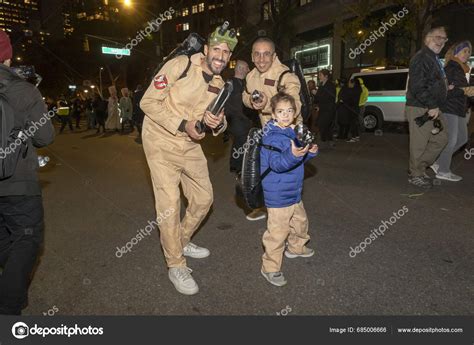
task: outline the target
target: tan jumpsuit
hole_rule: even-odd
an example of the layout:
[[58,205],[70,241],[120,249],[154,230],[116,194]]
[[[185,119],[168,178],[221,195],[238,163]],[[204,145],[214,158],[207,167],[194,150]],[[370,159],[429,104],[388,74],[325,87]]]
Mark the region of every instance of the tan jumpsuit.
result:
[[[198,53],[191,57],[191,65],[186,77],[178,79],[185,69],[189,61],[187,56],[180,56],[166,63],[151,83],[141,101],[140,105],[145,114],[142,137],[144,149],[152,178],[157,216],[161,221],[159,225],[161,242],[168,267],[186,267],[186,261],[183,255],[183,247],[189,243],[191,237],[207,214],[213,202],[213,192],[208,172],[207,161],[199,143],[193,140],[185,133],[178,130],[182,120],[198,120],[202,119],[206,109],[225,83],[220,76],[214,75],[209,84],[204,79],[201,64],[204,55]],[[188,204],[184,218],[180,218],[180,183]],[[224,131],[227,124],[225,125],[216,135]]]
[[[259,111],[259,115],[262,127],[271,119],[271,109],[270,100],[274,95],[278,93],[277,86],[279,78],[284,71],[289,70],[287,66],[281,63],[277,57],[268,71],[264,73],[260,73],[257,68],[255,68],[249,72],[246,78],[246,89],[242,92],[243,103],[249,108],[253,108],[250,101],[251,93],[256,90],[264,92],[268,99],[265,108]],[[294,97],[296,102],[296,124],[302,123],[301,109],[300,90],[301,86],[298,77],[292,73],[286,73],[282,79],[281,86],[284,92]]]

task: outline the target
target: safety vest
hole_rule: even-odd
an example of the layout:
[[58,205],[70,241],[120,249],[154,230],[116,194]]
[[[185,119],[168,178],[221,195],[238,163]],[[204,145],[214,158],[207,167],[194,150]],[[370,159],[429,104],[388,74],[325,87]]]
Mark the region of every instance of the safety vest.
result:
[[61,106],[63,107],[59,107],[57,111],[57,115],[61,116],[65,116],[69,115],[70,109],[68,106]]

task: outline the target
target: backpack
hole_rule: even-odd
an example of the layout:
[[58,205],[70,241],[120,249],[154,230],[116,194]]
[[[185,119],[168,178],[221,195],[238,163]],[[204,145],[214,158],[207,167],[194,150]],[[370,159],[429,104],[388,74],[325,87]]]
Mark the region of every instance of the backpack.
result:
[[304,75],[300,63],[295,59],[290,59],[282,63],[288,67],[289,67],[289,70],[283,72],[280,76],[278,80],[277,87],[278,92],[283,91],[284,87],[283,88],[281,84],[283,76],[288,73],[294,73],[298,78],[300,82],[300,100],[302,105],[301,108],[301,115],[304,122],[308,122],[307,121],[311,115],[311,99],[310,95]]
[[15,118],[13,108],[9,105],[5,94],[5,90],[9,83],[8,79],[0,81],[0,139],[1,143],[0,152],[0,181],[10,177],[14,174],[20,155],[24,158],[26,157],[28,146],[26,142],[26,135],[22,132],[23,128],[14,127]]
[[281,150],[272,146],[263,144],[264,129],[252,128],[249,132],[246,143],[244,145],[243,159],[241,175],[237,187],[237,194],[243,197],[244,200],[248,207],[255,209],[260,208],[264,206],[264,198],[262,184],[263,179],[271,172],[271,168],[269,166],[261,175],[260,170],[260,152],[262,147],[271,150],[276,151],[281,153]]
[[188,64],[185,70],[180,76],[178,80],[186,77],[190,67],[191,63],[190,57],[195,54],[203,51],[203,48],[206,42],[205,39],[196,33],[190,33],[188,37],[177,47],[161,62],[155,70],[151,79],[152,80],[158,73],[163,66],[169,61],[173,59],[178,56],[185,55],[188,57]]

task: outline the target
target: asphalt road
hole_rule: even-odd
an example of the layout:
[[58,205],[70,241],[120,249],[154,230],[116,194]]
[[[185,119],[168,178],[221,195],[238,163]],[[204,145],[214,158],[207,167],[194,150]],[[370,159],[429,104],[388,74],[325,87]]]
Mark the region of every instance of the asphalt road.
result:
[[[262,249],[261,237],[265,229],[266,221],[249,222],[234,200],[234,180],[228,169],[230,143],[222,144],[222,138],[206,138],[204,144],[215,195],[213,210],[192,241],[211,250],[211,256],[205,259],[187,259],[200,289],[199,295],[183,296],[177,292],[169,281],[157,231],[152,232],[121,257],[116,257],[117,247],[123,246],[155,217],[151,182],[142,146],[135,141],[135,135],[96,135],[94,130],[71,133],[58,135],[54,144],[40,151],[51,157],[51,163],[41,171],[45,211],[45,244],[30,290],[29,307],[23,311],[25,315],[202,315],[407,315],[465,315],[474,313],[474,235],[473,197],[474,183],[474,158],[467,160],[459,153],[454,160],[453,171],[465,178],[459,183],[443,182],[425,193],[407,184],[408,138],[407,134],[364,135],[360,143],[339,142],[335,150],[324,151],[307,166],[303,198],[310,222],[311,246],[317,254],[309,259],[284,259],[283,270],[288,280],[287,286],[280,288],[269,285],[260,274]],[[381,235],[353,258],[349,252],[400,209],[403,214]]]

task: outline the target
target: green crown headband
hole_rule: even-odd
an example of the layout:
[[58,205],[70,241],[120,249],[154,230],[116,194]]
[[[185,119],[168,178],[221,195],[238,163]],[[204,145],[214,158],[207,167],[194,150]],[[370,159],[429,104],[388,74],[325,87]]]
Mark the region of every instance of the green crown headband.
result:
[[238,39],[236,38],[237,34],[235,29],[228,30],[229,26],[229,22],[225,21],[220,27],[217,27],[215,31],[210,35],[208,40],[209,46],[213,46],[222,43],[226,43],[229,47],[232,52],[238,43]]

